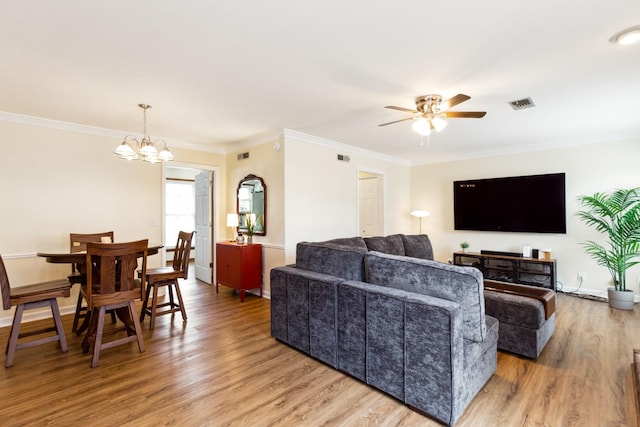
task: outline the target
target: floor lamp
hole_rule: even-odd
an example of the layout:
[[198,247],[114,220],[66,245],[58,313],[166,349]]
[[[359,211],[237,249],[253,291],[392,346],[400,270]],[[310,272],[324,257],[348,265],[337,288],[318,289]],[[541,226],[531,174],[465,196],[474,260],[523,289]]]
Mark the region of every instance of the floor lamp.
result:
[[430,216],[430,212],[423,210],[415,210],[410,212],[410,215],[414,216],[419,218],[419,233],[422,234],[421,228],[422,220],[425,217]]

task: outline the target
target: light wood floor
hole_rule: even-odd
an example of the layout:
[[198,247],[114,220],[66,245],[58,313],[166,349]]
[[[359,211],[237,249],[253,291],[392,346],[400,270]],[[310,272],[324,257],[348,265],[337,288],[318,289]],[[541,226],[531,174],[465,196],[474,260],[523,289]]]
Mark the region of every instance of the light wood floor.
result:
[[[439,424],[411,410],[398,401],[283,344],[270,337],[269,301],[250,294],[244,303],[228,288],[222,287],[219,294],[210,286],[190,280],[183,285],[189,319],[184,325],[180,317],[160,316],[153,332],[144,324],[146,353],[139,353],[135,343],[102,352],[99,367],[90,369],[90,356],[81,354],[80,339],[71,333],[71,316],[65,316],[64,321],[70,348],[68,354],[61,353],[56,343],[18,351],[13,368],[0,368],[0,426],[37,425],[71,426],[76,425],[285,426],[397,426],[435,426]],[[636,426],[636,413],[633,381],[631,372],[632,348],[640,346],[639,307],[633,312],[611,310],[603,303],[559,294],[557,330],[539,360],[533,361],[499,352],[497,372],[468,407],[457,426]],[[0,344],[6,343],[9,328],[1,328]]]

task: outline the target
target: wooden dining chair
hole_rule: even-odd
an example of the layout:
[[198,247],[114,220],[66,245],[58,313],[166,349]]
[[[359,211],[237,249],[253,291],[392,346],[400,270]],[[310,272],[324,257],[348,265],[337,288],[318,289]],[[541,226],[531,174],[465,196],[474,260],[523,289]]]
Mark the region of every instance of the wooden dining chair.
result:
[[[173,313],[180,311],[184,322],[187,320],[187,316],[178,281],[178,279],[187,279],[190,255],[191,244],[194,232],[190,232],[180,231],[178,237],[174,253],[172,266],[168,267],[149,269],[146,273],[146,291],[141,311],[140,321],[143,322],[146,314],[150,315],[150,329],[154,329],[156,316]],[[161,287],[167,287],[169,300],[163,303],[158,304],[158,289]],[[151,304],[149,307],[149,302],[151,291],[153,291],[151,298]],[[174,290],[177,298],[177,303],[174,295]]]
[[[87,243],[86,266],[87,281],[81,290],[87,302],[90,317],[88,330],[83,345],[83,352],[93,351],[91,366],[96,367],[99,361],[99,354],[103,350],[130,342],[137,341],[140,352],[144,352],[144,343],[141,329],[136,310],[134,301],[142,297],[143,287],[140,280],[136,278],[139,258],[141,262],[141,271],[146,275],[148,248],[148,239],[124,243]],[[105,331],[104,326],[104,317],[108,310],[116,310],[119,318],[125,324],[121,327],[116,327]],[[107,343],[102,339],[107,335],[120,334],[125,331],[127,336],[116,338]]]
[[[114,231],[97,233],[70,233],[70,252],[75,253],[85,251],[89,242],[95,242],[110,243],[114,241]],[[79,292],[72,328],[72,332],[77,332],[79,336],[83,332],[84,328],[78,328],[80,319],[86,319],[85,324],[88,322],[87,308],[83,303],[83,297],[82,292]],[[83,285],[86,279],[86,274],[82,271],[84,267],[76,264],[72,264],[72,270],[68,278],[71,283]],[[112,320],[115,324],[115,315],[112,313]]]
[[[57,301],[57,297],[69,297],[71,285],[67,279],[44,282],[14,288],[10,287],[8,276],[2,257],[0,255],[0,285],[4,310],[9,310],[12,306],[16,307],[6,350],[7,356],[5,366],[12,367],[16,350],[59,340],[62,352],[67,352],[68,348]],[[54,326],[27,332],[21,334],[20,329],[24,310],[46,307],[50,307],[53,316]],[[55,331],[55,335],[48,335],[37,339],[18,342],[21,338],[49,333]]]

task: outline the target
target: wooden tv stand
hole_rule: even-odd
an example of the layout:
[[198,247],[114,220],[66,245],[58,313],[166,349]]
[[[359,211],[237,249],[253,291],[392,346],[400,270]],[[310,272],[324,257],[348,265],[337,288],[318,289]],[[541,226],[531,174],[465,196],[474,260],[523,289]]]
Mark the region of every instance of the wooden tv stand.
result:
[[470,266],[478,268],[482,273],[485,279],[542,287],[556,291],[557,276],[556,259],[549,260],[501,255],[486,254],[467,252],[455,252],[453,255],[453,264],[463,266]]

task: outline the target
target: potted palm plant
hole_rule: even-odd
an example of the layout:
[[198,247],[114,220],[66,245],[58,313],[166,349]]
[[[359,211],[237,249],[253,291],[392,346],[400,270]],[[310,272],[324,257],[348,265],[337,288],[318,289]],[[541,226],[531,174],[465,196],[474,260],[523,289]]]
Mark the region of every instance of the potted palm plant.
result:
[[577,214],[580,219],[606,237],[606,242],[602,244],[590,240],[583,244],[587,253],[600,265],[606,267],[609,271],[613,280],[614,287],[608,289],[609,304],[611,307],[632,310],[634,298],[633,290],[628,290],[626,286],[626,270],[640,262],[640,187],[631,189],[617,189],[610,192],[596,193],[591,196],[579,196],[578,200],[582,208]]

